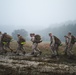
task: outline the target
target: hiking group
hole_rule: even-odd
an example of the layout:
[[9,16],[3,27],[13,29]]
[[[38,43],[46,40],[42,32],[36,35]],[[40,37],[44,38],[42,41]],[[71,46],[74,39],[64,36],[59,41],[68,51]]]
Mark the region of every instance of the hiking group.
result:
[[[71,32],[68,32],[68,34],[64,36],[65,40],[65,44],[66,46],[64,50],[64,54],[68,56],[68,57],[72,57],[74,55],[73,50],[72,50],[74,45],[76,41],[76,37],[71,34]],[[54,58],[55,57],[59,57],[59,51],[58,53],[59,46],[63,45],[62,44],[59,38],[55,36],[51,33],[49,33],[50,41],[50,46],[51,50],[50,48],[51,52],[51,57]],[[0,52],[2,50],[3,53],[7,53],[7,48],[10,49],[11,52],[13,52],[13,49],[10,48],[10,43],[12,39],[12,37],[6,33],[1,34],[3,33],[1,31],[0,33]],[[33,33],[30,34],[32,45],[32,50],[31,55],[38,56],[36,55],[41,55],[42,53],[42,51],[38,48],[38,44],[42,42],[41,36]],[[19,54],[19,51],[23,53],[24,54],[26,54],[25,49],[23,47],[26,42],[25,38],[19,34],[17,34],[18,39],[17,42],[18,46],[16,52],[14,53]]]

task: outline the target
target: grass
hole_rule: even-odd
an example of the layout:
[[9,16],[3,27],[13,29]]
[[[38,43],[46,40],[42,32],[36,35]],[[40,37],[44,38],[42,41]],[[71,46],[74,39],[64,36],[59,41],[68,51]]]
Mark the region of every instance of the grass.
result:
[[[69,59],[65,56],[64,55],[65,44],[63,44],[63,45],[59,47],[59,52],[58,50],[60,57],[60,61],[59,59],[58,63],[62,63],[66,62],[71,63],[76,63],[76,43],[73,48],[74,55],[75,53],[74,59],[71,60]],[[39,44],[38,47],[42,52],[42,55],[39,57],[44,57],[49,58],[51,55],[51,51],[50,47],[49,42],[43,42]],[[24,46],[26,53],[31,53],[32,51],[32,42],[26,42],[26,44]],[[13,50],[14,51],[18,50],[17,49],[18,44],[17,43],[16,41],[12,41],[10,44],[10,46]]]
[[[39,44],[38,47],[43,53],[43,55],[51,55],[51,49],[49,43],[50,42],[43,42]],[[26,44],[24,46],[25,50],[27,53],[32,51],[32,42],[26,42]],[[10,43],[10,46],[14,51],[17,50],[18,45],[16,41],[14,41]],[[63,45],[59,47],[59,54],[63,54],[65,48],[65,44],[63,44]],[[74,45],[73,50],[76,56],[76,45]]]

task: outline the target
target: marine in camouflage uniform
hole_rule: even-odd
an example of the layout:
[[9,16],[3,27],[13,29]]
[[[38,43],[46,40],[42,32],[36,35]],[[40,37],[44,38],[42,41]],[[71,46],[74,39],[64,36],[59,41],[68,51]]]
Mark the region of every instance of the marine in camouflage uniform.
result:
[[50,42],[51,52],[52,53],[51,57],[55,57],[59,55],[58,53],[59,43],[57,42],[60,42],[56,40],[56,36],[52,35],[52,33],[49,33],[50,38]]
[[68,38],[65,34],[64,38],[65,36],[65,50],[64,51],[65,55],[67,55],[68,43]]
[[42,52],[39,50],[38,45],[38,44],[35,40],[35,35],[36,34],[32,33],[30,35],[32,43],[32,53],[30,54],[35,54],[35,52],[39,52],[40,56]]
[[0,30],[0,51],[1,49],[1,42],[2,32]]
[[18,40],[17,42],[18,44],[17,52],[22,51],[23,55],[24,54],[26,53],[23,47],[26,41],[20,34],[17,34]]
[[10,43],[12,39],[12,37],[6,33],[2,34],[1,40],[1,44],[2,50],[4,50],[6,53],[7,51],[6,50],[7,48],[11,50],[11,53],[13,51],[10,47]]
[[67,37],[68,41],[68,46],[67,50],[67,54],[70,58],[73,54],[73,49],[72,51],[74,44],[73,42],[72,44],[72,39],[73,41],[72,36],[70,31],[67,36],[68,38]]

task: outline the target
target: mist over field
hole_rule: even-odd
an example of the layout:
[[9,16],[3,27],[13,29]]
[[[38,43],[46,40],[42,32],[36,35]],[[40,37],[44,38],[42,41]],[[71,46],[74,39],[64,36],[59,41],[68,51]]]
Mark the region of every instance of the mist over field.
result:
[[[70,31],[76,38],[76,0],[0,0],[0,39],[0,75],[76,75],[76,41],[74,37],[70,39],[70,41],[68,40],[66,40],[66,43],[62,43],[65,41],[64,35],[68,35],[66,34]],[[30,37],[30,33],[33,33],[41,35],[42,39],[39,38],[37,38],[41,40],[34,40],[34,38]],[[50,42],[49,33],[54,33],[52,34],[56,36],[61,40],[61,44],[57,38],[55,38],[54,41],[52,39],[50,44]],[[5,32],[11,35],[11,36],[5,34],[3,35],[2,36],[1,32],[3,33]],[[21,36],[20,36],[16,34],[20,34]],[[24,37],[21,37],[22,35]],[[68,44],[67,42],[68,41]],[[71,45],[70,43],[71,42]],[[54,43],[56,44],[53,44]]]
[[59,37],[62,40],[64,40],[64,37],[62,37],[68,33],[68,31],[71,31],[76,37],[76,0],[0,0],[0,31],[9,33],[9,35],[10,33],[11,35],[14,30],[22,29],[26,30],[28,33],[28,37],[29,35],[29,33],[33,32],[36,33],[41,34],[41,35],[44,40],[48,40],[49,38],[48,33],[51,32],[55,35]]

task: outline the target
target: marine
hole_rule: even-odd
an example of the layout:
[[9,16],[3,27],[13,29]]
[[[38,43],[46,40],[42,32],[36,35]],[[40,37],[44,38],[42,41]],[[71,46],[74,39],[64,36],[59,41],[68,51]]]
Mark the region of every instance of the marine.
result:
[[68,32],[66,39],[67,39],[67,42],[65,51],[69,58],[73,57],[74,54],[72,48],[73,50],[73,47],[76,41],[76,38],[70,33],[72,32]]
[[11,53],[13,51],[10,47],[10,43],[12,39],[12,37],[6,33],[3,33],[1,37],[1,43],[2,51],[3,49],[6,53],[7,51],[6,50],[7,48],[11,50]]
[[25,38],[24,38],[19,34],[17,34],[18,40],[17,42],[18,44],[17,52],[20,51],[24,54],[26,53],[23,47],[26,42]]
[[32,43],[32,53],[30,54],[35,55],[35,54],[37,51],[39,55],[40,54],[41,56],[42,53],[38,47],[38,44],[42,42],[41,37],[40,39],[40,35],[36,35],[33,33],[30,34],[30,35]]
[[59,56],[58,49],[61,43],[60,39],[55,36],[51,33],[49,33],[50,41],[50,45],[52,56],[51,54],[52,59],[54,57],[58,57]]

